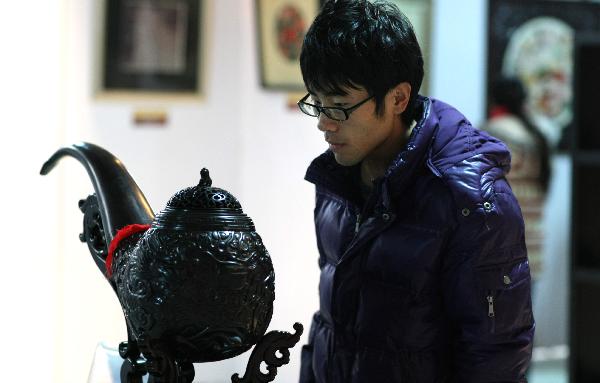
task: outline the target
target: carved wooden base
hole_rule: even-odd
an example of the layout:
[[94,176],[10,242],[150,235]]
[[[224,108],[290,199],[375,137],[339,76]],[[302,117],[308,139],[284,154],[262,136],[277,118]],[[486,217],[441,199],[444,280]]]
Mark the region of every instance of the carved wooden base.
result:
[[[143,375],[150,374],[148,383],[191,383],[195,375],[193,364],[188,361],[181,361],[174,358],[170,352],[167,344],[159,341],[142,342],[122,342],[119,347],[119,353],[124,359],[121,369],[121,383],[142,383]],[[292,333],[281,331],[271,331],[265,334],[253,349],[248,362],[244,376],[240,378],[237,373],[232,376],[232,383],[264,383],[271,382],[276,378],[277,368],[289,363],[290,349],[296,345],[303,332],[303,327],[300,323],[296,323],[292,326],[296,332]],[[261,365],[265,361],[267,372],[261,371]]]
[[[296,331],[292,334],[280,331],[272,331],[264,335],[260,342],[254,348],[249,359],[245,374],[241,379],[237,373],[232,376],[232,383],[264,383],[273,381],[277,373],[277,368],[285,364],[289,363],[289,350],[298,342],[303,331],[303,326],[299,323],[295,323],[293,326]],[[260,368],[263,361],[266,363],[268,372],[262,372]],[[282,356],[276,355],[278,351]]]

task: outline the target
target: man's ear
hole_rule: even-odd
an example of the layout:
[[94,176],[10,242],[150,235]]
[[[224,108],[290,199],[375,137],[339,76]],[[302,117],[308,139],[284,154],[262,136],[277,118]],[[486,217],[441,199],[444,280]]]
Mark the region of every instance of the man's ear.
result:
[[390,94],[392,103],[392,108],[395,114],[400,114],[404,112],[407,106],[410,99],[411,89],[411,85],[407,82],[400,83],[390,90]]

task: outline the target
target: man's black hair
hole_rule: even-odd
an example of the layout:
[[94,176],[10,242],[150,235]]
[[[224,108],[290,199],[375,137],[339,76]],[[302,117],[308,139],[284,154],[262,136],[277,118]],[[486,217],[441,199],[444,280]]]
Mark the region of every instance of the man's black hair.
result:
[[410,100],[402,116],[403,121],[408,124],[414,119],[416,99],[424,74],[422,53],[410,21],[395,5],[384,2],[372,2],[365,0],[329,0],[323,6],[305,36],[300,58],[300,64],[305,85],[310,92],[319,92],[327,94],[345,94],[344,88],[363,88],[375,98],[377,114],[383,113],[383,100],[388,91],[402,82],[408,82],[411,86]]

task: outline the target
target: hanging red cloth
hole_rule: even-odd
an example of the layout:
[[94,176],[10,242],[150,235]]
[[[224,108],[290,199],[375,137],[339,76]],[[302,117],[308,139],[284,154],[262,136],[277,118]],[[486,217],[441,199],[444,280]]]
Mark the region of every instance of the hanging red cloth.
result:
[[140,232],[144,232],[150,228],[150,225],[146,224],[132,224],[124,227],[118,231],[109,246],[108,255],[105,262],[106,270],[106,274],[109,279],[112,275],[112,265],[114,254],[120,242],[124,239],[132,235]]

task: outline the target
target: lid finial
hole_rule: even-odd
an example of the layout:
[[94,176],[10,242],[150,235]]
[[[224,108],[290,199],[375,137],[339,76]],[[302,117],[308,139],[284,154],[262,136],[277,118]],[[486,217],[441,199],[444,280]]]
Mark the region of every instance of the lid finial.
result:
[[200,179],[198,187],[211,187],[212,183],[212,181],[209,174],[209,170],[206,168],[202,168],[201,173],[200,171],[201,177],[201,181]]

